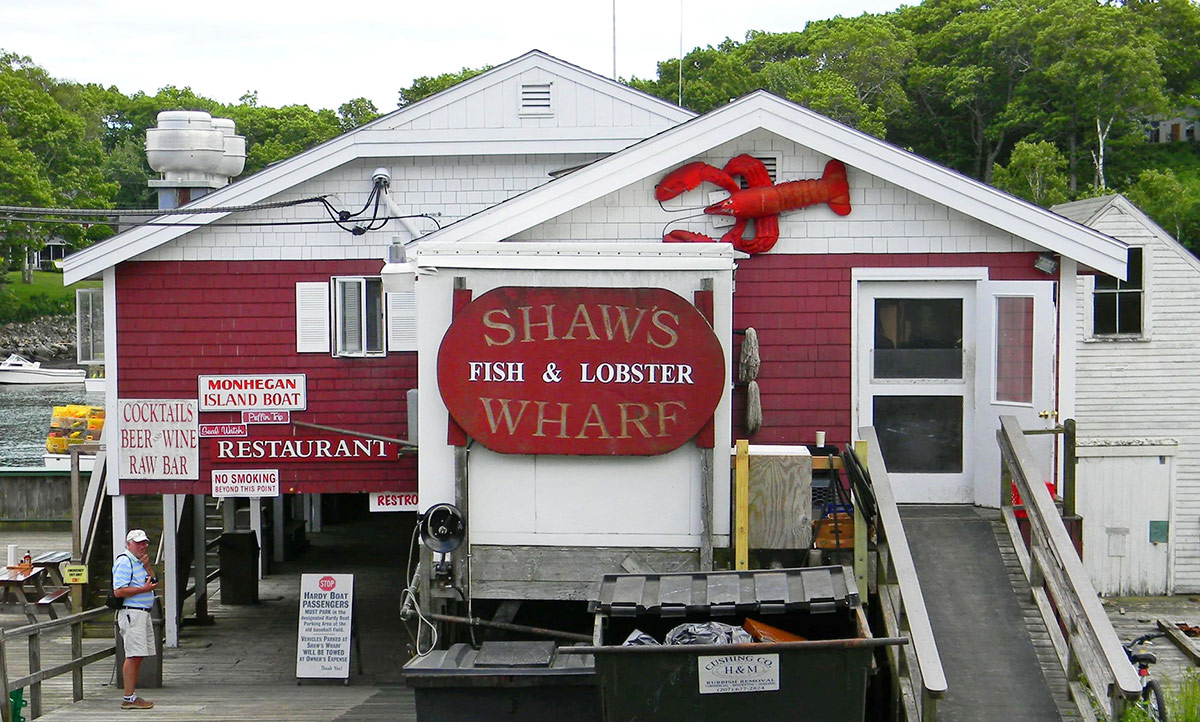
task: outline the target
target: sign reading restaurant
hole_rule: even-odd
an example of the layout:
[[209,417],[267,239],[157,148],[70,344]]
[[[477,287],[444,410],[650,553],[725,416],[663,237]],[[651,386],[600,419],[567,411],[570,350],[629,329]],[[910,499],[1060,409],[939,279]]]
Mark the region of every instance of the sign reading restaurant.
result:
[[254,375],[198,376],[199,412],[236,411],[280,411],[303,410],[307,407],[305,374],[260,374]]
[[690,302],[662,288],[592,288],[502,287],[487,292],[459,311],[443,338],[437,358],[438,387],[452,417],[467,434],[498,453],[545,454],[648,455],[665,453],[686,444],[710,419],[727,383],[723,350],[708,321]]

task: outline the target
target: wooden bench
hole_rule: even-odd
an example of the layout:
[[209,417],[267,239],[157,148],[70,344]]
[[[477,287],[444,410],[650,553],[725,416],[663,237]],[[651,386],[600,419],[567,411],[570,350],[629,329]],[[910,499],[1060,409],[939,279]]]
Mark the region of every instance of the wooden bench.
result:
[[69,612],[71,604],[69,597],[70,588],[68,587],[47,591],[42,597],[35,602],[35,606],[40,607],[44,607],[49,615],[53,619],[57,619],[57,615],[53,607],[54,602],[63,601]]

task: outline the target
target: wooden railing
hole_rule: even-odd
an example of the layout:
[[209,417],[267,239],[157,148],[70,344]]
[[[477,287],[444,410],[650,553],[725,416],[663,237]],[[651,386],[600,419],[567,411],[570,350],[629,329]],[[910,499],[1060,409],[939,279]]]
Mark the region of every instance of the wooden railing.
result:
[[[1002,513],[1023,571],[1050,636],[1059,661],[1067,676],[1071,695],[1086,720],[1094,717],[1093,704],[1107,720],[1121,717],[1127,702],[1140,696],[1141,685],[1136,672],[1125,654],[1046,486],[1049,461],[1036,458],[1027,444],[1024,433],[1015,417],[1002,416],[997,434],[1002,460]],[[1021,498],[1030,533],[1030,543],[1026,546],[1014,508],[1011,489],[1014,484]]]
[[[3,722],[12,722],[9,696],[12,691],[29,686],[29,696],[30,720],[40,716],[42,703],[41,686],[42,681],[70,672],[72,676],[72,694],[75,701],[83,699],[83,670],[86,665],[115,655],[115,644],[87,654],[83,653],[83,623],[113,613],[109,608],[100,607],[61,618],[0,631],[0,687],[4,692],[1,707]],[[71,657],[67,662],[43,669],[41,655],[42,633],[69,625],[71,629]],[[24,676],[10,681],[8,671],[8,654],[11,643],[24,638],[28,643],[29,672]]]
[[878,510],[876,583],[885,636],[903,636],[911,639],[911,645],[887,647],[888,662],[899,698],[895,700],[897,717],[912,722],[934,722],[937,714],[937,701],[947,693],[947,683],[914,564],[876,435],[873,427],[859,428],[860,438],[866,442],[865,455],[860,447],[857,454],[868,470]]

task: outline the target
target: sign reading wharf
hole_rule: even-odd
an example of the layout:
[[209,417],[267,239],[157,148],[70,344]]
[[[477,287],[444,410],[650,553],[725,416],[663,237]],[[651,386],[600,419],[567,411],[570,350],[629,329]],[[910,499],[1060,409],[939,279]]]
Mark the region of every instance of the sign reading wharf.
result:
[[349,678],[350,640],[353,611],[353,574],[302,574],[300,589],[300,605],[297,650],[296,678]]
[[590,288],[500,287],[481,295],[456,315],[441,344],[437,361],[439,389],[452,417],[469,435],[498,453],[600,455],[652,455],[666,453],[685,444],[709,421],[727,383],[723,350],[710,325],[694,306],[670,290],[655,288]]

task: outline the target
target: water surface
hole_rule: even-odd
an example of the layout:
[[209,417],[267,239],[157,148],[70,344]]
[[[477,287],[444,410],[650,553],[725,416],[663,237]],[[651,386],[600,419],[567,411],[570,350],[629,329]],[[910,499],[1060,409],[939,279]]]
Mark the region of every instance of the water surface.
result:
[[103,392],[87,393],[83,384],[61,385],[48,385],[0,384],[0,468],[44,465],[42,455],[45,451],[45,441],[49,428],[53,407],[71,404],[102,406],[104,401]]

